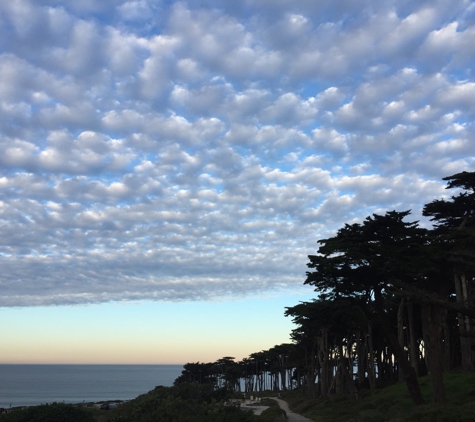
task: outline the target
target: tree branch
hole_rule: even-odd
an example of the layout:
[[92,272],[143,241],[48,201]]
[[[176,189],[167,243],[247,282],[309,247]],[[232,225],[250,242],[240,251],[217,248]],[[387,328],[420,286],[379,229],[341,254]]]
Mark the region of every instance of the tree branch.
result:
[[398,296],[410,297],[420,303],[436,305],[446,309],[454,311],[471,318],[475,318],[475,310],[473,307],[463,304],[449,301],[441,298],[435,294],[409,285],[399,280],[390,280],[394,286],[393,293]]

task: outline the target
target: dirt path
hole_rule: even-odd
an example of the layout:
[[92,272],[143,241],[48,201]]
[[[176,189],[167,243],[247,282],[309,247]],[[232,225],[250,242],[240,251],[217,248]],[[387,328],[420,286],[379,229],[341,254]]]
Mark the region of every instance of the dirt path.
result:
[[288,421],[293,422],[315,422],[303,416],[295,413],[290,410],[287,402],[281,399],[274,397],[268,397],[268,398],[276,401],[279,405],[279,407],[285,411],[287,415]]

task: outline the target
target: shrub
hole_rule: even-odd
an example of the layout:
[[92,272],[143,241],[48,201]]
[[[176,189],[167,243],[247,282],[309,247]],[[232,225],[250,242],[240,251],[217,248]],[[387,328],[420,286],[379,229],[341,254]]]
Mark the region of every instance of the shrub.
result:
[[2,422],[62,422],[66,421],[71,422],[94,422],[94,419],[92,415],[81,408],[66,404],[58,403],[51,404],[29,407],[25,409],[12,411],[9,413],[4,415],[0,420]]

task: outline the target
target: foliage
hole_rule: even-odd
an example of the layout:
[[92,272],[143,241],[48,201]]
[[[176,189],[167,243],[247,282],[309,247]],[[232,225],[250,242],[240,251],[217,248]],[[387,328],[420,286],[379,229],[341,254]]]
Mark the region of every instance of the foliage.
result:
[[117,409],[114,414],[117,419],[123,422],[150,422],[154,421],[173,422],[252,422],[254,416],[241,411],[236,406],[225,405],[225,401],[229,398],[230,392],[226,389],[216,389],[210,384],[187,383],[183,382],[171,387],[158,387],[146,394],[140,396]]
[[66,421],[71,422],[93,422],[94,420],[93,416],[82,408],[67,404],[57,403],[36,406],[32,406],[25,409],[12,411],[6,414],[0,416],[0,422],[62,422]]

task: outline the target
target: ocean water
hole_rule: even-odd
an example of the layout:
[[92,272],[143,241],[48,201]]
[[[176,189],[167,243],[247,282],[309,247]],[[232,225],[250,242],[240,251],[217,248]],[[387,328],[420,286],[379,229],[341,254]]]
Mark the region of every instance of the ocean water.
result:
[[0,364],[0,407],[10,407],[58,402],[72,403],[89,402],[94,402],[106,400],[125,400],[132,399],[149,391],[159,385],[171,386],[183,369],[183,365],[32,365]]

